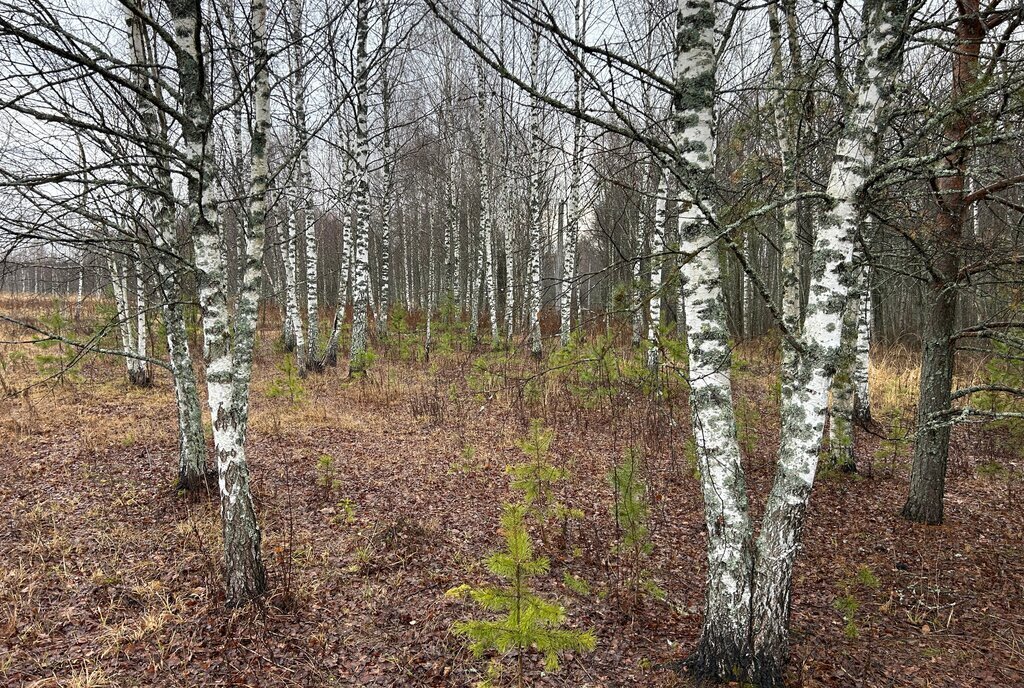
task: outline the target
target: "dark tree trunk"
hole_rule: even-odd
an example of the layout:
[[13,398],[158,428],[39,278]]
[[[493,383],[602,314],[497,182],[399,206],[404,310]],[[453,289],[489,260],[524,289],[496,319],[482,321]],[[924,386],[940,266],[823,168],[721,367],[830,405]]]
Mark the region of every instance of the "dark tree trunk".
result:
[[[925,296],[927,317],[923,325],[923,333],[917,439],[911,472],[910,493],[901,513],[903,517],[915,522],[937,524],[943,521],[943,501],[950,432],[948,415],[955,358],[954,330],[957,302],[957,281],[960,264],[959,250],[963,239],[964,220],[968,206],[964,199],[965,176],[970,150],[962,147],[945,157],[944,173],[934,180],[936,213],[931,241],[930,283]],[[979,11],[979,0],[960,0],[957,5],[959,15],[954,49],[951,101],[955,103],[970,96],[977,81],[977,69],[981,43],[986,30]],[[945,144],[964,141],[976,117],[973,108],[966,104],[950,120],[944,132]]]
[[950,432],[950,425],[943,412],[949,410],[955,354],[953,334],[957,298],[955,289],[942,283],[935,283],[927,293],[928,315],[925,324],[920,382],[920,396],[917,419],[918,432],[910,480],[910,493],[902,512],[904,518],[920,523],[939,524],[943,519],[943,501]]

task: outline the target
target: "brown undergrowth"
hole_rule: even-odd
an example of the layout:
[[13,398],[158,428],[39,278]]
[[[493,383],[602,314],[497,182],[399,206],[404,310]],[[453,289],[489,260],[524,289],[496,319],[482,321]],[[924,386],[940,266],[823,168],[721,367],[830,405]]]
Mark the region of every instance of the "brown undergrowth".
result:
[[[505,466],[524,460],[516,444],[533,417],[555,430],[550,460],[572,473],[558,488],[560,502],[583,513],[546,535],[542,547],[553,568],[537,587],[566,606],[569,626],[596,630],[597,650],[566,659],[559,673],[545,676],[539,663],[527,664],[531,686],[688,686],[687,678],[667,669],[694,648],[700,623],[705,554],[700,496],[687,449],[685,390],[668,372],[660,403],[652,406],[650,389],[630,377],[630,356],[618,352],[609,367],[591,366],[587,374],[538,375],[533,363],[520,358],[450,349],[426,365],[385,348],[364,378],[348,379],[341,368],[305,378],[300,398],[266,394],[281,373],[273,328],[263,330],[253,389],[249,456],[272,588],[263,604],[231,613],[222,608],[216,497],[189,499],[173,492],[176,446],[172,388],[164,370],[149,390],[127,388],[119,361],[88,358],[73,377],[3,399],[0,496],[0,678],[11,686],[468,686],[481,679],[486,664],[473,658],[449,628],[474,610],[443,593],[456,584],[489,580],[480,559],[500,545],[497,526],[502,503],[511,499]],[[823,475],[816,485],[795,575],[790,680],[801,686],[1024,686],[1024,557],[1017,483],[1019,461],[1006,445],[975,427],[957,433],[944,527],[911,526],[895,515],[906,490],[907,441],[889,433],[912,416],[914,382],[904,359],[895,353],[875,358],[876,425],[858,435],[859,476]],[[630,447],[641,447],[650,507],[649,576],[664,593],[623,604],[607,473]],[[743,348],[735,379],[749,482],[756,512],[769,485],[778,430],[774,358],[768,345]],[[30,356],[12,358],[5,348],[7,385],[24,386],[40,374]]]

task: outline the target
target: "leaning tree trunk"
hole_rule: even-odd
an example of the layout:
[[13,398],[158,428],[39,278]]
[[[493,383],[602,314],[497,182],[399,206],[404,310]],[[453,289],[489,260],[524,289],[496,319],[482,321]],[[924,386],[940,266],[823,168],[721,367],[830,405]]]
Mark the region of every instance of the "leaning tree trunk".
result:
[[201,420],[200,399],[183,316],[181,303],[169,300],[164,306],[164,316],[168,347],[174,382],[179,430],[179,464],[177,486],[179,490],[194,491],[206,484],[207,474],[205,438]]
[[183,291],[177,270],[184,263],[175,260],[177,247],[172,246],[174,235],[174,194],[167,152],[169,145],[154,100],[157,96],[147,72],[141,66],[146,64],[147,30],[136,14],[142,10],[139,2],[127,8],[126,17],[134,61],[137,66],[134,76],[138,91],[137,100],[141,121],[153,148],[149,152],[153,159],[153,234],[151,239],[158,281],[158,292],[161,296],[169,356],[174,384],[179,431],[179,462],[177,488],[186,491],[195,491],[206,485],[207,471],[205,438],[201,420],[200,401],[184,318]]
[[783,686],[782,671],[787,658],[792,573],[822,441],[828,392],[831,385],[842,329],[836,326],[849,293],[849,281],[841,278],[850,269],[858,218],[857,202],[862,195],[867,174],[873,163],[878,129],[901,55],[901,35],[907,0],[870,0],[864,4],[865,41],[855,103],[839,140],[826,192],[830,206],[821,223],[813,248],[814,259],[804,328],[799,337],[793,378],[782,380],[781,409],[782,427],[777,470],[758,539],[752,605],[753,660],[749,679],[761,686]]

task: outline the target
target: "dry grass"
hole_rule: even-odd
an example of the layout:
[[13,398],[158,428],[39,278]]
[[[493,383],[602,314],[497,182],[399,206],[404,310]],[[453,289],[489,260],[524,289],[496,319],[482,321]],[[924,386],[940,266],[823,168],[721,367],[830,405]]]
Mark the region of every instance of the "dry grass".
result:
[[[215,499],[188,501],[172,493],[177,444],[172,390],[166,371],[157,371],[152,389],[128,388],[120,361],[88,358],[74,381],[48,383],[0,403],[6,485],[0,486],[5,532],[0,535],[0,633],[0,676],[10,685],[69,686],[158,685],[471,685],[476,666],[446,629],[461,612],[443,599],[443,591],[458,582],[484,579],[481,557],[495,544],[494,526],[501,501],[508,498],[503,467],[519,457],[514,445],[528,416],[539,416],[558,430],[557,458],[575,472],[566,496],[588,514],[577,544],[584,554],[561,563],[602,586],[609,574],[607,468],[630,444],[643,442],[649,450],[656,549],[651,566],[673,598],[670,605],[651,604],[635,617],[626,617],[606,598],[569,598],[574,623],[600,625],[598,656],[569,662],[562,676],[537,677],[537,685],[609,685],[613,675],[624,685],[679,685],[656,668],[693,647],[699,625],[704,546],[699,491],[683,464],[683,399],[672,420],[651,418],[641,394],[616,409],[582,409],[563,383],[547,377],[537,401],[524,407],[512,384],[473,394],[465,385],[471,354],[439,355],[431,366],[381,360],[364,379],[348,380],[341,367],[304,380],[302,399],[268,398],[267,391],[281,373],[271,342],[277,329],[265,329],[254,374],[249,450],[272,592],[264,608],[228,613],[222,609],[221,528]],[[1002,630],[1022,627],[1020,573],[1024,556],[1011,537],[1015,503],[988,504],[997,487],[980,480],[951,483],[955,520],[948,528],[920,532],[893,516],[906,468],[901,464],[892,479],[828,481],[816,489],[796,583],[794,658],[803,686],[846,686],[843,676],[865,676],[865,685],[901,685],[896,677],[908,666],[935,686],[969,685],[984,664],[1024,665],[1019,636]],[[777,433],[772,379],[778,359],[768,342],[740,346],[736,393],[750,427],[749,480],[757,504],[770,482]],[[877,416],[913,418],[918,376],[913,351],[889,349],[872,360],[872,394]],[[861,638],[845,639],[833,604],[837,585],[861,564],[870,564],[883,581],[879,591],[861,592]],[[41,377],[30,346],[1,346],[6,383],[26,388]],[[317,458],[324,452],[336,458],[340,485],[327,493],[317,484]],[[979,379],[982,364],[973,361],[957,372],[961,384]],[[938,655],[925,656],[921,640],[924,623]],[[47,314],[48,303],[25,300],[35,318]],[[917,547],[945,553],[930,566]],[[870,453],[879,440],[867,435],[859,439]],[[5,339],[18,338],[13,328],[0,328]],[[960,648],[966,635],[978,646]]]

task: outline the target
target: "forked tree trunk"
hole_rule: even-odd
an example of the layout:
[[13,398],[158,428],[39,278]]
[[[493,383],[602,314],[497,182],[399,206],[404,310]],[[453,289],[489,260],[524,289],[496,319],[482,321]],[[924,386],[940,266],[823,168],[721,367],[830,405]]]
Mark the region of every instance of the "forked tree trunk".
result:
[[868,0],[864,6],[865,39],[856,100],[839,142],[827,190],[831,205],[814,243],[814,267],[804,329],[793,344],[792,376],[784,377],[781,403],[782,427],[778,465],[756,546],[751,546],[752,531],[735,429],[729,378],[728,334],[709,199],[713,167],[714,34],[715,8],[711,1],[680,0],[676,9],[680,30],[676,65],[675,144],[682,158],[679,174],[685,195],[681,204],[681,239],[684,252],[697,253],[683,268],[694,433],[701,476],[708,541],[708,593],[700,643],[690,662],[696,674],[726,680],[742,679],[762,687],[782,686],[782,671],[787,658],[792,572],[823,436],[826,402],[840,337],[836,323],[848,294],[848,284],[839,277],[851,262],[857,215],[856,206],[874,157],[874,141],[900,52],[905,0]]
[[270,123],[268,61],[264,40],[267,10],[263,0],[253,0],[253,45],[256,69],[255,124],[252,139],[252,185],[251,218],[246,245],[244,271],[234,317],[230,314],[226,290],[226,261],[216,196],[216,164],[209,135],[213,112],[201,55],[203,30],[199,4],[186,0],[167,0],[175,31],[175,55],[184,115],[181,119],[187,169],[189,218],[193,231],[205,344],[206,379],[218,472],[225,559],[226,599],[229,606],[243,605],[262,595],[266,587],[266,576],[261,557],[261,537],[250,488],[245,443],[248,415],[248,397],[263,254],[263,238],[266,220],[267,132]]
[[863,192],[866,176],[873,164],[878,130],[902,53],[902,32],[907,0],[868,0],[863,7],[865,34],[862,63],[858,71],[855,100],[839,141],[826,192],[830,202],[814,242],[810,294],[793,377],[783,380],[781,403],[782,429],[777,470],[758,539],[752,604],[753,680],[761,686],[782,686],[782,671],[788,655],[788,632],[793,568],[822,441],[827,401],[842,330],[835,326],[849,293],[849,282],[841,277],[851,265],[858,218],[857,203]]

